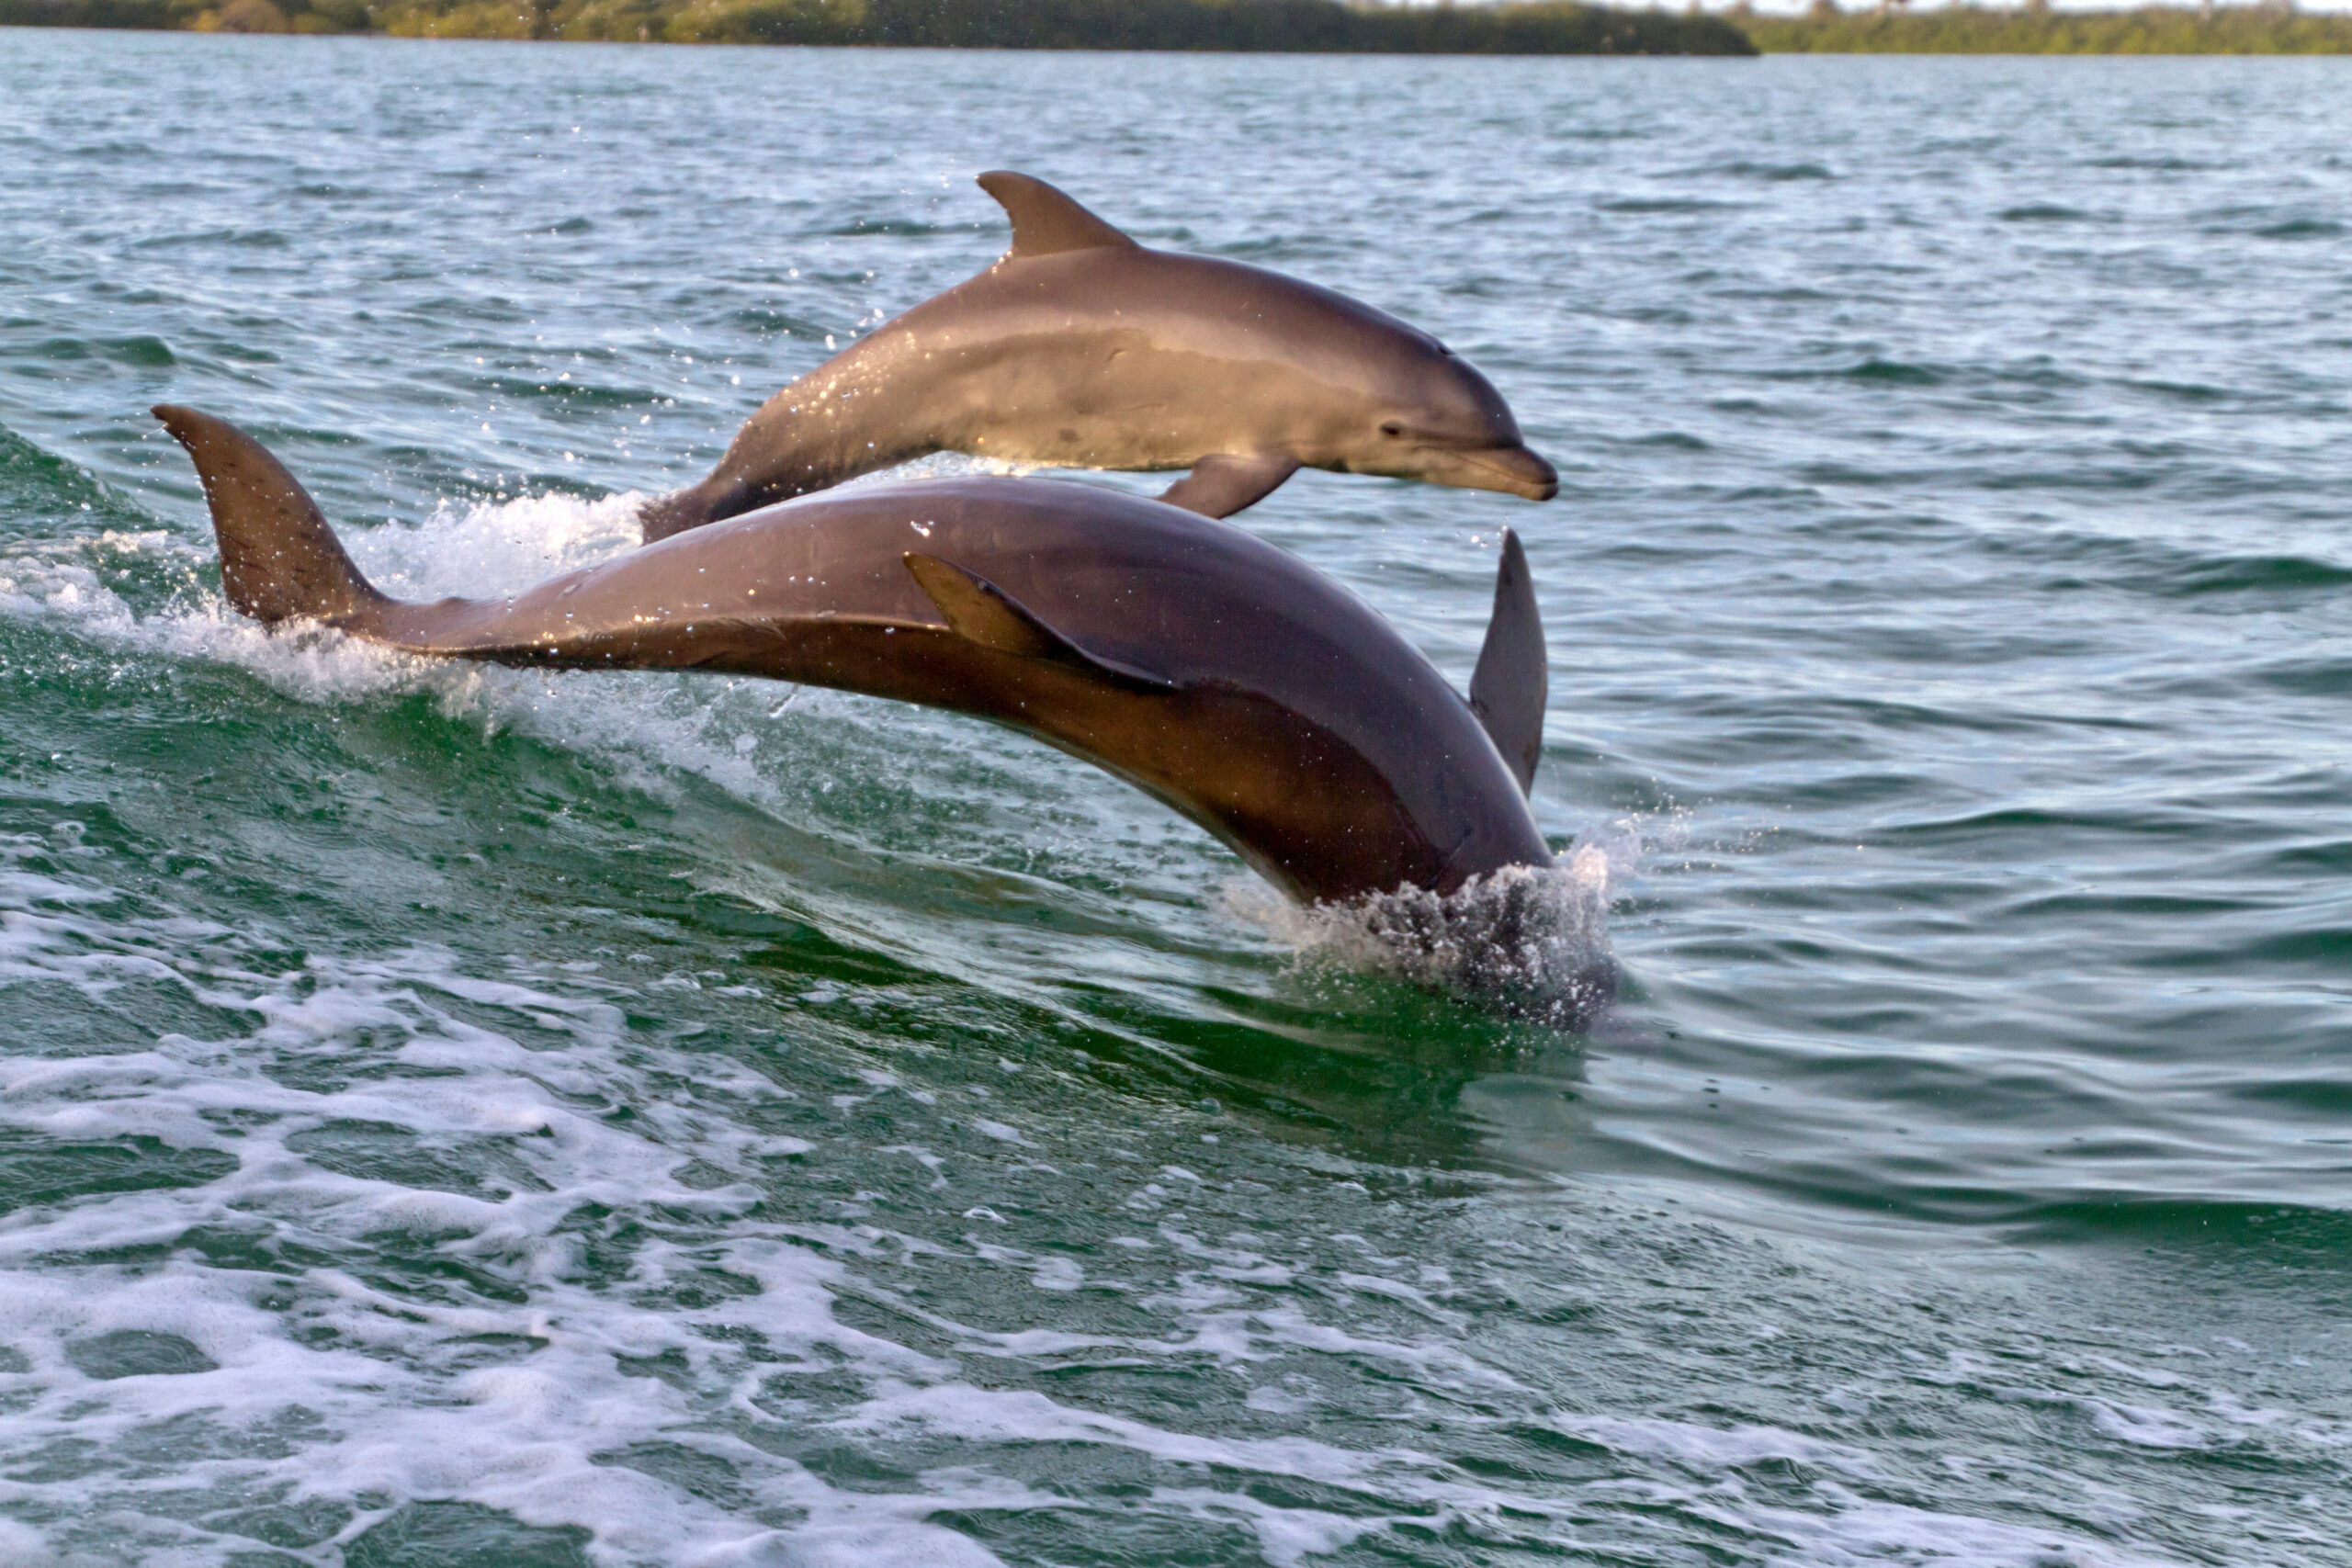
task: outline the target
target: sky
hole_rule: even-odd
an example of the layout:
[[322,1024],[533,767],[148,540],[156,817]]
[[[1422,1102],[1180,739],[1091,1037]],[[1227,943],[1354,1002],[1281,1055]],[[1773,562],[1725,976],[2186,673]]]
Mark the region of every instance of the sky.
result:
[[[2136,8],[2136,0],[2052,0],[2053,9],[2064,11],[2098,11]],[[1806,9],[1811,0],[1750,0],[1759,13],[1793,14]],[[2352,10],[2352,0],[2300,0],[2295,8],[2309,13],[2342,13]],[[1872,9],[1876,0],[1838,0],[1844,9],[1852,13]],[[1939,9],[1943,0],[1913,0],[1910,10]],[[1725,9],[1732,0],[1702,0],[1709,11]],[[2157,0],[2158,3],[2185,7],[2196,4],[2196,0]],[[2216,0],[2219,5],[2244,5],[2247,0]],[[1600,0],[1606,4],[1631,4],[1634,0]],[[1981,0],[1989,6],[2002,6],[2002,0]]]

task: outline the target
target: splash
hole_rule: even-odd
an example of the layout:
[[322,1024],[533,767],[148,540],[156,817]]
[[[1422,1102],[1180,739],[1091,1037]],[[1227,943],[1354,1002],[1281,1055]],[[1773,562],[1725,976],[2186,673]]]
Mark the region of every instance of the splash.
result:
[[1291,946],[1302,964],[1386,976],[1420,987],[1469,998],[1506,1014],[1571,1029],[1583,1028],[1615,996],[1615,970],[1605,935],[1614,855],[1601,842],[1587,842],[1549,866],[1509,866],[1472,880],[1450,895],[1406,887],[1339,903],[1295,908],[1256,887],[1229,889],[1227,901],[1238,915]]
[[[57,629],[97,647],[237,665],[288,694],[311,702],[388,692],[433,691],[447,712],[460,711],[476,702],[478,672],[377,647],[312,625],[270,629],[235,613],[218,593],[210,556],[162,531],[108,533],[96,538],[79,537],[26,547],[0,559],[0,618]],[[144,580],[140,587],[108,580],[129,571]]]
[[626,552],[639,544],[637,513],[648,497],[633,491],[591,501],[554,491],[492,502],[440,503],[424,523],[339,531],[356,563],[376,586],[395,597],[419,599],[455,595],[477,597],[527,589],[553,575],[595,565]]
[[[235,612],[220,594],[214,551],[163,530],[75,536],[23,546],[0,557],[0,618],[52,628],[104,649],[236,666],[297,700],[322,705],[424,693],[448,716],[477,718],[491,729],[515,729],[622,764],[631,784],[661,795],[667,770],[700,775],[733,795],[773,808],[779,798],[752,763],[773,694],[738,682],[650,671],[568,675],[414,656],[307,622],[268,628]],[[555,493],[466,505],[442,504],[421,522],[343,531],[344,541],[368,581],[399,598],[514,592],[555,574],[594,565],[635,547],[638,493],[591,501]]]
[[[537,740],[593,761],[618,786],[673,805],[707,786],[786,826],[830,842],[916,845],[896,819],[900,806],[953,789],[959,804],[936,818],[976,829],[946,859],[1001,865],[1069,864],[1073,851],[1167,830],[1156,806],[1137,817],[1128,792],[1103,774],[1028,761],[1036,741],[868,696],[698,671],[535,670],[414,656],[310,623],[266,627],[238,614],[222,596],[212,539],[162,528],[0,545],[0,631],[16,625],[63,635],[137,669],[161,660],[237,669],[295,702],[331,709],[425,697],[446,720]],[[558,573],[589,568],[636,548],[639,493],[594,499],[548,492],[493,502],[446,502],[410,520],[340,530],[356,564],[382,591],[410,600],[516,592]],[[906,466],[899,477],[940,477],[994,470],[960,457]],[[1095,874],[1128,876],[1132,870],[1109,851]]]

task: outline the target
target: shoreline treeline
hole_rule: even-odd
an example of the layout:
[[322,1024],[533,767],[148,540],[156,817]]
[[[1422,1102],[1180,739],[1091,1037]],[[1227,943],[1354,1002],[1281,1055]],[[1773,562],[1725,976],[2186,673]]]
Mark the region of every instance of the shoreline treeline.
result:
[[1759,14],[1743,4],[1725,13],[1766,52],[2018,54],[2330,54],[2352,52],[2352,14],[2304,14],[2278,0],[2249,6],[2148,6],[2124,10],[2056,10],[2042,3],[2010,8],[1966,4],[1915,10],[1894,6],[1842,12],[1834,0],[1825,0],[1802,16]]
[[1757,49],[1738,28],[1718,16],[1624,11],[1554,0],[1489,6],[1390,6],[1317,0],[0,0],[0,25],[625,41],[976,48],[1458,54],[1754,55]]
[[1914,9],[1904,0],[1887,0],[1853,11],[1819,0],[1804,15],[1758,12],[1747,0],[1719,13],[1619,10],[1561,0],[1405,6],[1363,0],[0,0],[0,25],[576,40],[1031,49],[1473,54],[1752,55],[1760,52],[2018,54],[2352,54],[2352,14],[2302,14],[2288,0],[2233,6],[2154,5],[2118,10],[2054,10],[2043,0],[2011,6],[1958,4]]

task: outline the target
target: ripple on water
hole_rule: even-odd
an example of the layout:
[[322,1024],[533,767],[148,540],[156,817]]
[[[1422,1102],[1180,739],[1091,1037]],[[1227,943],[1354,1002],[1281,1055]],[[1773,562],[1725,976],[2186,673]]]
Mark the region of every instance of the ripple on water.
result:
[[[2352,1533],[2343,1467],[2345,815],[2342,276],[2328,267],[2346,129],[2324,62],[1285,60],[818,51],[594,51],[0,29],[0,116],[34,156],[0,160],[0,1559],[558,1562],[2332,1562]],[[1571,486],[1558,504],[1304,473],[1242,521],[1347,582],[1464,680],[1485,629],[1497,519],[1525,536],[1554,646],[1550,742],[1533,807],[1566,862],[1468,895],[1313,912],[1252,907],[1231,855],[1127,788],[1015,736],[889,705],[716,678],[455,670],[227,615],[187,466],[140,412],[164,393],[277,432],[370,573],[415,596],[505,589],[631,547],[634,499],[703,469],[747,413],[836,337],[995,261],[1002,222],[968,174],[1032,166],[1157,242],[1287,265],[1435,330],[1484,366]],[[187,179],[116,137],[39,128],[148,124]],[[737,141],[777,158],[710,156],[713,102]]]

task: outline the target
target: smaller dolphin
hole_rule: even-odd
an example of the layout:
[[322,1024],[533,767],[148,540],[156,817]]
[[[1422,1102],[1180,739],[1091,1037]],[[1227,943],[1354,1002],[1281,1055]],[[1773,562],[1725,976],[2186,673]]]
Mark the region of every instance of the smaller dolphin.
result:
[[1210,517],[1227,516],[1262,499],[1301,467],[1419,479],[1549,500],[1558,489],[1555,468],[1526,446],[1510,409],[1487,378],[1429,334],[1339,293],[1239,262],[1147,249],[1044,181],[999,170],[978,180],[1006,209],[1014,230],[1011,252],[985,272],[889,321],[776,394],[752,414],[707,479],[647,504],[640,520],[648,542],[941,450],[1061,468],[1193,471],[1160,498]]
[[226,592],[241,612],[267,623],[305,617],[400,649],[532,667],[709,669],[867,693],[983,716],[1022,730],[1115,773],[1202,825],[1294,898],[1340,900],[1408,886],[1449,895],[1488,872],[1553,861],[1524,799],[1540,745],[1546,682],[1541,626],[1518,541],[1506,534],[1494,618],[1466,704],[1423,657],[1350,592],[1290,555],[1226,525],[1170,506],[1084,484],[994,477],[866,487],[773,506],[499,598],[414,604],[391,601],[363,580],[309,495],[266,450],[229,423],[182,407],[154,410],[196,461],[217,531]]

